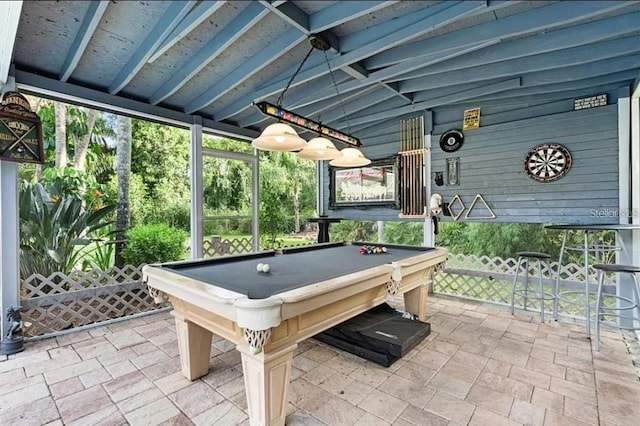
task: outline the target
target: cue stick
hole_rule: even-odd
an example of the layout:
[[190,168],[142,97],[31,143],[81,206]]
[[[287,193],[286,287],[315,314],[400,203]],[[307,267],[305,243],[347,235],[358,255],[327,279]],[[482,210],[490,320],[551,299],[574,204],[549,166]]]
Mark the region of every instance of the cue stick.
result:
[[411,215],[411,208],[410,203],[411,199],[410,194],[410,184],[409,180],[410,172],[409,167],[410,167],[408,154],[409,148],[409,124],[408,120],[405,120],[406,131],[405,136],[405,149],[404,156],[406,168],[405,182],[406,194],[407,201],[406,202],[406,209],[407,215]]
[[409,128],[408,123],[409,122],[405,121],[405,149],[404,156],[406,168],[405,181],[406,203],[406,214],[409,215],[411,214],[411,208],[410,204],[411,200],[410,191],[410,175],[408,151],[409,145]]
[[410,176],[409,174],[410,186],[410,204],[411,214],[414,215],[414,207],[415,203],[413,187],[414,170],[413,167],[413,157],[411,151],[413,147],[413,128],[411,124],[411,119],[409,122],[410,135],[409,133],[409,147],[410,149],[408,154],[409,156]]
[[417,130],[418,142],[418,180],[419,181],[418,190],[419,206],[420,214],[423,215],[424,213],[423,184],[423,153],[422,149],[423,141],[423,130],[421,125],[422,117],[417,120],[417,124],[418,132]]
[[418,161],[419,159],[419,152],[417,151],[419,144],[418,125],[417,127],[418,121],[417,117],[414,120],[414,149],[416,150],[414,158],[415,176],[415,180],[414,191],[416,195],[416,205],[415,209],[417,215],[421,214],[419,206],[420,205],[419,182],[420,182],[419,175]]
[[418,152],[417,155],[417,166],[418,184],[417,189],[419,203],[418,204],[419,213],[421,216],[424,212],[423,204],[422,187],[422,159],[421,142],[422,132],[420,124],[420,119],[416,119],[416,124],[417,132],[416,130]]
[[413,156],[412,160],[413,164],[413,182],[414,204],[414,214],[418,214],[417,208],[418,200],[416,189],[417,180],[416,171],[416,155],[415,151],[416,147],[416,129],[415,124],[416,120],[415,117],[412,121],[412,136]]
[[402,167],[400,177],[400,195],[402,198],[401,211],[404,215],[404,202],[406,197],[404,195],[404,158],[402,155],[404,139],[404,122],[400,119],[400,167]]
[[422,199],[420,190],[421,186],[420,167],[420,137],[419,118],[416,118],[415,120],[416,152],[416,177],[417,183],[416,187],[417,203],[416,210],[417,208],[417,214],[420,215],[422,214],[421,203]]
[[405,175],[407,168],[404,159],[404,130],[405,126],[404,124],[404,120],[400,120],[400,163],[402,166],[402,174],[400,178],[401,189],[402,199],[402,213],[405,214],[407,213],[407,186],[405,183]]

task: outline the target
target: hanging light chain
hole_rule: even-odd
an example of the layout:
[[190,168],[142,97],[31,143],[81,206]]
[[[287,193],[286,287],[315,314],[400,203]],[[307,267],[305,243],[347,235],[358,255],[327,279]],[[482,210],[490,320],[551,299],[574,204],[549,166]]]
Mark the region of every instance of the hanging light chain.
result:
[[323,51],[323,52],[327,66],[328,67],[332,82],[335,89],[338,97],[339,103],[343,112],[343,117],[346,118],[347,122],[348,132],[351,133],[350,124],[350,122],[347,116],[344,104],[338,88],[338,86],[335,79],[334,74],[330,66],[328,57],[326,51]]
[[313,45],[307,53],[305,57],[289,80],[286,86],[278,98],[276,102],[277,106],[281,107],[282,106],[282,102],[285,94],[290,87],[294,79],[298,74],[314,49]]

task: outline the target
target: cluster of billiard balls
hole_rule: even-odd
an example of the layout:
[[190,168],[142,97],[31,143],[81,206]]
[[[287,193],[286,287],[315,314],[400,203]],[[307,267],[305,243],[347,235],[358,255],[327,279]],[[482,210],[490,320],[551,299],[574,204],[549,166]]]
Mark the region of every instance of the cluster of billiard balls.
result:
[[387,252],[387,248],[383,246],[374,246],[364,245],[359,248],[359,252],[362,254],[380,254],[385,253]]
[[258,263],[256,267],[257,271],[259,272],[268,273],[270,270],[270,265],[267,263]]

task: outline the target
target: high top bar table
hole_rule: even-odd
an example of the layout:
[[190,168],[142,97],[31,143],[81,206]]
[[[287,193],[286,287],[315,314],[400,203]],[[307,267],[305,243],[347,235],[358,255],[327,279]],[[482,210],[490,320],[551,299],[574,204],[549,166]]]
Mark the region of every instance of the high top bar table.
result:
[[[563,239],[558,262],[558,272],[556,278],[555,289],[556,297],[554,301],[554,307],[553,314],[556,321],[558,317],[558,295],[570,293],[575,293],[575,291],[569,291],[558,293],[558,290],[563,258],[565,250],[571,250],[582,251],[584,254],[584,263],[585,287],[584,291],[585,303],[584,302],[587,337],[591,338],[589,291],[589,253],[592,252],[598,253],[602,251],[618,250],[619,248],[625,255],[628,261],[631,265],[632,261],[622,239],[618,236],[619,231],[628,230],[640,230],[640,224],[560,224],[558,225],[546,225],[547,229],[564,231]],[[612,231],[616,232],[620,246],[612,245],[589,245],[589,236],[601,231]],[[583,232],[583,247],[571,246],[566,246],[568,232]]]
[[322,215],[316,218],[308,218],[309,222],[314,222],[318,224],[318,232],[317,243],[325,243],[330,242],[329,227],[331,223],[337,223],[341,221],[341,218],[330,217]]

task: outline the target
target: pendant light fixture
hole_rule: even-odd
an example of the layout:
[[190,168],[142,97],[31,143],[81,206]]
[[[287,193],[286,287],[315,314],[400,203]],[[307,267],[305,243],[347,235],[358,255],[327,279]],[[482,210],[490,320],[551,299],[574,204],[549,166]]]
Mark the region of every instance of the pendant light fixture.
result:
[[[310,35],[309,40],[311,47],[303,60],[291,77],[277,100],[276,105],[263,101],[254,104],[264,114],[278,119],[278,123],[271,124],[264,129],[260,136],[252,141],[252,146],[257,149],[271,151],[297,151],[299,158],[321,161],[321,160],[334,160],[344,157],[346,158],[336,164],[347,164],[338,168],[351,166],[355,163],[370,163],[358,149],[353,148],[345,153],[346,148],[340,152],[329,138],[352,147],[358,147],[362,144],[357,138],[285,109],[281,106],[285,94],[309,57],[314,50],[322,50],[344,114],[346,114],[326,52],[330,47],[329,40],[319,35]],[[320,136],[311,139],[308,143],[298,135],[291,124],[316,133]]]
[[306,145],[306,141],[298,136],[297,132],[289,125],[282,123],[275,123],[266,127],[263,131],[260,136],[252,141],[252,146],[257,149],[269,151],[295,151],[305,147]]
[[329,165],[336,167],[360,167],[365,166],[371,163],[371,160],[367,159],[358,148],[344,148],[340,153],[341,155],[334,159],[330,161]]
[[317,137],[310,140],[304,148],[297,154],[299,158],[314,160],[332,160],[340,156],[340,152],[330,140],[322,137]]

